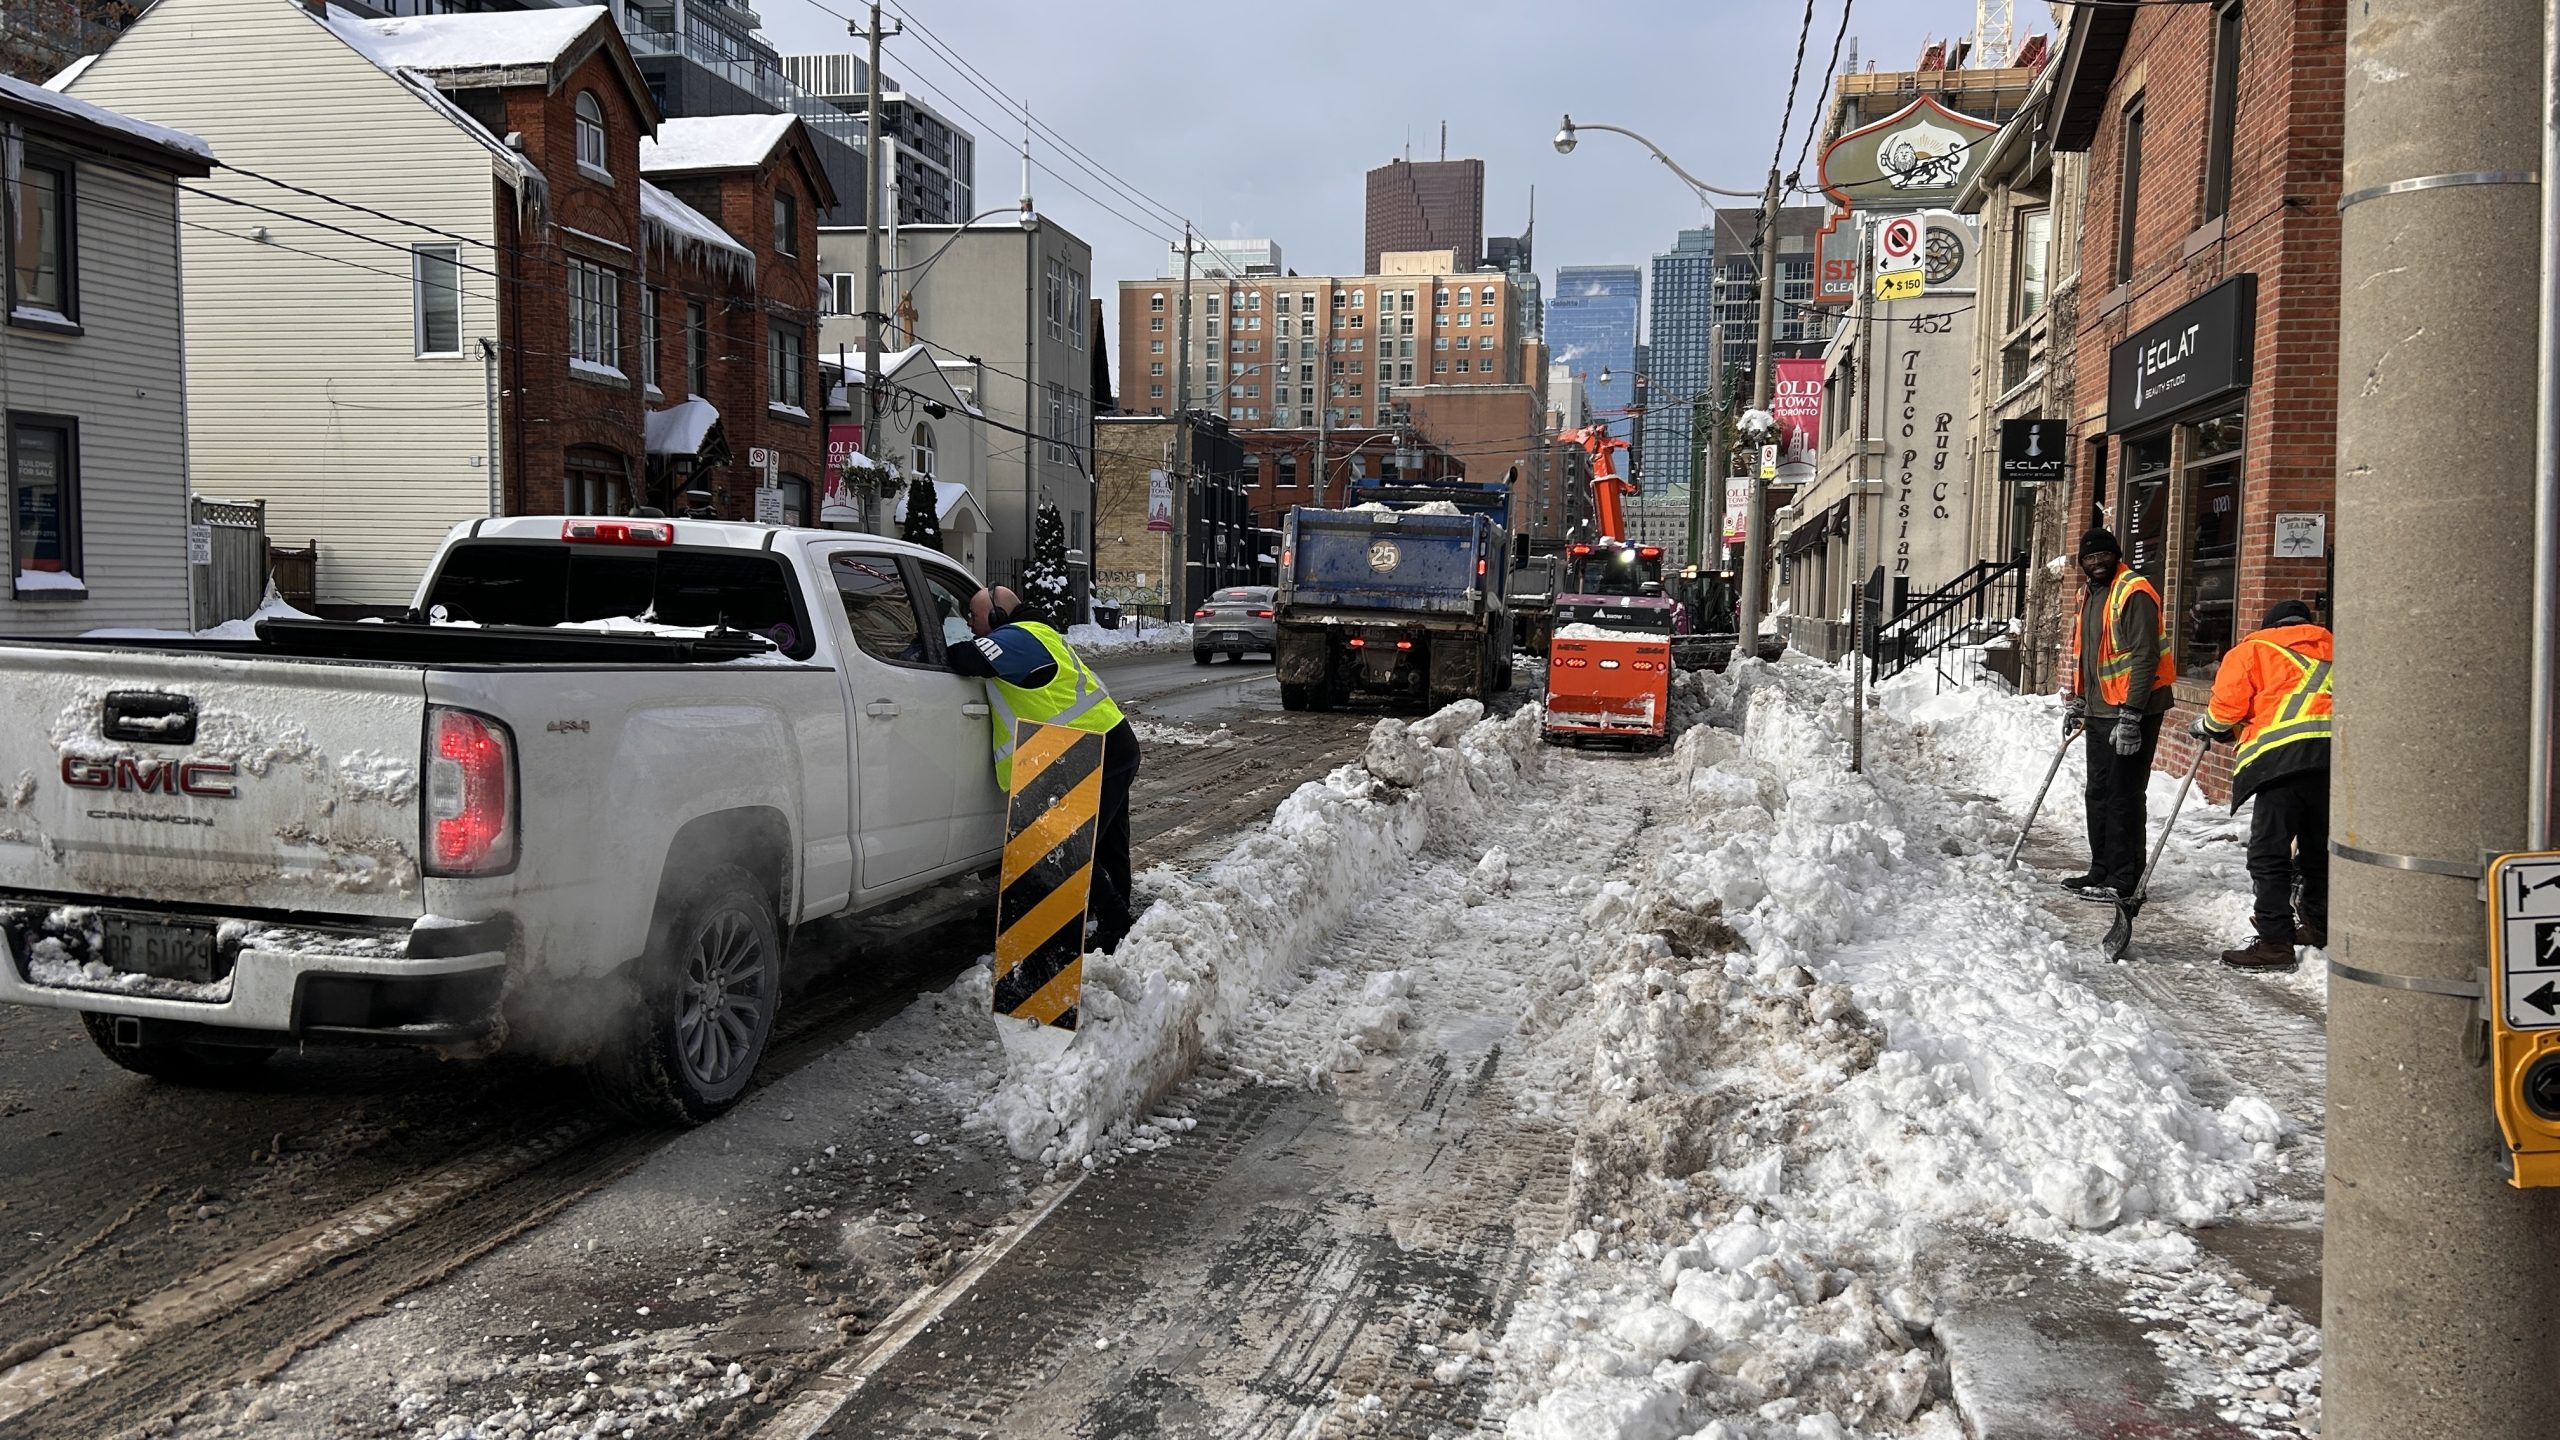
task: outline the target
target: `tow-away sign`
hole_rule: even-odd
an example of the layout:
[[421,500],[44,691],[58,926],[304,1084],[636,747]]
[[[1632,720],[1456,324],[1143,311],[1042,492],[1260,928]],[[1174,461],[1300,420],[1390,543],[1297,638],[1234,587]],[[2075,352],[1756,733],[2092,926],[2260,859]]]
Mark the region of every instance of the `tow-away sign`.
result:
[[2491,939],[2492,971],[2505,1025],[2514,1030],[2560,1030],[2560,854],[2519,854],[2501,857],[2491,870],[2495,910]]
[[1925,289],[1922,255],[1925,227],[1917,215],[1899,215],[1886,218],[1876,225],[1873,264],[1877,297],[1886,300],[1917,298]]

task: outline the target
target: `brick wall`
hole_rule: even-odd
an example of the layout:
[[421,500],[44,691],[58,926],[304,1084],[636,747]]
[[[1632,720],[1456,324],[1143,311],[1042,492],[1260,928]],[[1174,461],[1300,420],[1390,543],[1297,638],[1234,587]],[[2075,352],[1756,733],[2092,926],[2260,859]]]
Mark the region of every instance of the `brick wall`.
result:
[[[2325,560],[2272,558],[2274,516],[2302,511],[2334,517],[2339,278],[2337,251],[2344,78],[2344,21],[2338,7],[2313,0],[2250,5],[2245,13],[2228,213],[2216,222],[2202,218],[2215,14],[2208,7],[2158,7],[2136,16],[2090,154],[2078,326],[2074,339],[2074,414],[2084,435],[2105,431],[2110,351],[2132,334],[2236,274],[2257,275],[2255,361],[2248,389],[2234,638],[2253,630],[2269,605],[2291,597],[2317,602],[2329,586]],[[2141,96],[2145,126],[2131,276],[2116,284],[2126,104]],[[2210,674],[2182,675],[2158,764],[2181,774],[2195,753],[2184,730],[2210,693]],[[2107,446],[2108,494],[2096,493],[2088,464],[2076,466],[2071,512],[2079,521],[2103,503],[2113,524],[2127,451],[2120,435]],[[2172,640],[2187,596],[2184,541],[2189,521],[2183,487],[2173,482],[2167,526]],[[2200,779],[2209,796],[2227,797],[2230,751],[2210,755]],[[2236,394],[2202,412],[2228,409]]]
[[[573,448],[617,458],[635,475],[639,472],[642,400],[636,375],[621,381],[572,374],[569,362],[569,265],[573,258],[610,266],[623,276],[622,327],[626,344],[636,338],[639,319],[638,145],[643,121],[643,101],[625,86],[608,45],[587,58],[556,90],[526,85],[503,93],[505,129],[521,135],[525,151],[549,180],[549,210],[501,223],[509,245],[500,266],[508,274],[500,327],[509,362],[505,411],[508,506],[515,513],[556,513],[566,507],[566,457]],[[595,95],[605,118],[609,180],[592,177],[578,165],[574,101],[582,92]],[[512,217],[513,200],[502,192],[497,204]]]

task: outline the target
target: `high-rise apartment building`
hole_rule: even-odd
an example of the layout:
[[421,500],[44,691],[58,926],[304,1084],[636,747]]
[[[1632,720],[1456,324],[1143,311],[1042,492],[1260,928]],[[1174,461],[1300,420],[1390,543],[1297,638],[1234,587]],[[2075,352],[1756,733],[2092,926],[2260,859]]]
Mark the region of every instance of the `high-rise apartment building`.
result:
[[[975,137],[899,85],[894,76],[885,76],[880,98],[883,131],[896,145],[897,220],[903,224],[960,224],[975,216]],[[851,115],[856,136],[866,123],[870,89],[866,59],[854,54],[807,54],[781,56],[782,71],[789,82],[824,104]]]
[[1544,335],[1554,361],[1566,365],[1584,387],[1595,423],[1609,423],[1614,433],[1633,441],[1631,410],[1636,398],[1638,319],[1642,288],[1642,273],[1632,265],[1560,267],[1553,293],[1546,298]]
[[1522,295],[1524,329],[1529,333],[1542,335],[1544,327],[1543,288],[1534,267],[1533,239],[1534,221],[1534,215],[1520,236],[1489,236],[1485,243],[1484,266],[1501,272],[1511,279]]
[[1386,252],[1454,251],[1459,269],[1472,271],[1484,257],[1484,165],[1479,159],[1412,161],[1399,159],[1367,172],[1364,256],[1365,273],[1376,274]]
[[[1777,252],[1779,288],[1772,353],[1782,356],[1818,356],[1839,318],[1834,313],[1814,306],[1815,246],[1825,213],[1821,206],[1786,206],[1779,210]],[[1760,211],[1751,207],[1716,210],[1712,247],[1717,286],[1714,319],[1724,323],[1725,364],[1749,371],[1755,362],[1758,337],[1758,245],[1760,238]]]
[[1681,230],[1672,249],[1651,259],[1652,296],[1648,320],[1647,407],[1644,419],[1644,481],[1648,490],[1688,484],[1693,473],[1692,401],[1714,392],[1716,363],[1711,341],[1715,315],[1715,233],[1710,227]]

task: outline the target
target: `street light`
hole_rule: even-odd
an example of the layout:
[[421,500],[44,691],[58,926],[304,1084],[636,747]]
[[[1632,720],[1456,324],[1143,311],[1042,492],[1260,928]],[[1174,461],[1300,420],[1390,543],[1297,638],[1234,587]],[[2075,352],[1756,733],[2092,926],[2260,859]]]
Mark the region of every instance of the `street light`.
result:
[[1582,130],[1598,130],[1627,136],[1645,147],[1661,163],[1699,194],[1703,203],[1712,204],[1706,197],[1710,195],[1758,199],[1760,193],[1728,189],[1707,184],[1689,173],[1652,141],[1635,131],[1612,125],[1597,123],[1577,123],[1566,113],[1553,143],[1559,154],[1569,154],[1576,148],[1578,132]]

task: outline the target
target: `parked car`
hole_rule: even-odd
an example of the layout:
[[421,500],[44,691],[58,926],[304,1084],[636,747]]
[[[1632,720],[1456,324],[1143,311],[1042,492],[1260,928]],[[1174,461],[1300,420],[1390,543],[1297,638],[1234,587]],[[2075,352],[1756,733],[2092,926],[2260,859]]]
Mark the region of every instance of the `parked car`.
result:
[[76,1011],[107,1058],[143,1074],[185,1080],[243,1069],[285,1045],[386,1041],[470,1054],[517,1047],[585,1064],[606,1097],[637,1116],[690,1124],[720,1113],[742,1095],[773,1033],[787,942],[795,925],[878,906],[994,862],[1002,849],[1005,802],[993,779],[983,688],[944,667],[979,582],[936,552],[873,536],[684,520],[520,517],[469,522],[446,537],[404,623],[262,620],[255,639],[0,640],[0,803],[0,1001]]
[[1193,615],[1193,658],[1197,664],[1208,665],[1216,653],[1224,652],[1232,661],[1241,661],[1246,653],[1273,654],[1277,643],[1275,588],[1271,586],[1243,586],[1217,590]]

